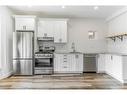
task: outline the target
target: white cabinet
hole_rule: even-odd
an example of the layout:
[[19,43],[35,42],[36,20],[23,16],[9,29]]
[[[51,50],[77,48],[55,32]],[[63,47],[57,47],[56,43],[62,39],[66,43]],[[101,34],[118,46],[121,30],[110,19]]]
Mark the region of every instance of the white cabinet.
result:
[[54,63],[54,72],[57,73],[82,73],[83,71],[83,54],[55,54]]
[[[77,73],[82,73],[83,71],[83,54],[75,54],[76,66],[75,64],[76,70]],[[73,64],[73,63],[72,62],[72,64]]]
[[113,77],[119,80],[120,81],[122,81],[122,56],[110,54],[106,54],[106,73],[107,73]]
[[105,60],[106,62],[105,58],[106,60],[106,55],[104,54],[98,54],[96,58],[97,60],[97,73],[104,73],[105,71]]
[[109,54],[106,54],[105,57],[105,69],[106,73],[110,74],[112,71],[112,67],[113,69],[112,64],[113,56]]
[[38,31],[37,36],[40,37],[54,37],[54,43],[67,43],[67,19],[39,19],[38,24]]
[[25,16],[27,17],[23,16],[15,16],[15,29],[17,30],[21,30],[34,31],[35,29],[35,17],[33,16]]
[[55,27],[54,30],[54,43],[66,43],[67,41],[67,21],[55,21],[54,26]]
[[68,62],[70,69],[69,67],[69,72],[72,73],[76,73],[76,62],[75,55],[73,54],[68,54]]
[[69,60],[68,58],[68,54],[55,54],[54,57],[55,55],[54,62],[54,72],[59,73],[65,73],[69,72],[70,65],[68,64]]
[[38,23],[38,35],[37,33],[38,37],[55,37],[53,36],[54,34],[54,21],[50,20],[52,21],[48,20],[39,20]]
[[123,66],[122,61],[122,56],[113,54],[99,54],[98,61],[97,59],[98,63],[98,72],[104,72],[110,75],[118,80],[122,82],[123,75],[121,74],[123,73],[122,68],[122,64]]

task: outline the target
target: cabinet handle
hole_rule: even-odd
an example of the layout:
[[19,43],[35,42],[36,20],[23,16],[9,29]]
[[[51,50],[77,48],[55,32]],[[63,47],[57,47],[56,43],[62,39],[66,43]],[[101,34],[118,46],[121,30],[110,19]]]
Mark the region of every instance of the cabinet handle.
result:
[[47,37],[47,33],[44,33],[44,37]]
[[98,54],[97,57],[98,58],[101,56]]
[[64,61],[62,62],[66,62],[68,61]]
[[23,25],[23,29],[24,31],[24,27]]
[[24,26],[24,27],[26,31],[26,26]]
[[113,60],[113,56],[111,56],[111,60]]
[[62,42],[62,39],[60,37],[59,42]]
[[78,58],[80,56],[76,55],[75,54],[75,58]]
[[67,66],[62,67],[65,68],[67,68]]
[[23,30],[26,30],[26,26],[23,26]]
[[66,56],[68,55],[63,55]]

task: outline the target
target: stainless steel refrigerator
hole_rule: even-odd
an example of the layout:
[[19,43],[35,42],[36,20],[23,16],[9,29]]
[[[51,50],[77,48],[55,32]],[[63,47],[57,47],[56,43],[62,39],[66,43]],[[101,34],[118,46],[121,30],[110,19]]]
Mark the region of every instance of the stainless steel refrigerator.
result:
[[34,57],[33,59],[34,43],[34,33],[29,31],[28,32],[18,31],[17,32],[13,32],[13,74],[18,75],[32,75],[33,73],[33,63],[34,59],[33,61]]

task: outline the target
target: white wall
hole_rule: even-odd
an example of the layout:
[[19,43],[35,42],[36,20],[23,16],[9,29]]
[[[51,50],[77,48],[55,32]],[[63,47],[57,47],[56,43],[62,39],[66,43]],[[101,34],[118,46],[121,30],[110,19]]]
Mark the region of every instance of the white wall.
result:
[[[100,19],[87,19],[89,18],[83,19],[77,19],[73,18],[73,19],[70,18],[68,22],[68,40],[67,44],[58,44],[54,45],[56,46],[56,51],[70,51],[68,52],[72,51],[71,46],[72,42],[74,42],[75,43],[76,51],[86,53],[92,53],[105,52],[107,49],[106,43],[105,36],[107,32],[107,25],[104,20]],[[88,37],[88,31],[90,30],[95,30],[97,34],[97,36],[95,40],[89,40]]]
[[11,74],[12,70],[12,53],[13,55],[12,50],[13,50],[12,47],[12,37],[13,37],[12,33],[14,29],[13,26],[13,22],[12,17],[13,13],[6,7],[2,6],[0,6],[0,10],[1,14],[0,12],[1,20],[1,36],[2,34],[1,38],[0,42],[1,40],[1,48],[0,46],[1,52],[1,58],[0,62],[2,66],[2,68],[1,72],[2,76],[0,77],[6,77]]
[[2,20],[0,15],[0,76],[1,74],[1,67],[2,69],[1,62],[1,31],[2,33],[1,28],[1,20]]
[[[108,22],[109,30],[108,31],[108,35],[120,33],[124,33],[127,32],[127,12],[125,12],[125,13],[115,18]],[[127,38],[126,36],[122,42],[120,41],[122,40],[117,39],[117,41],[113,42],[115,41],[108,40],[108,51],[111,52],[123,53],[127,53]]]
[[[108,32],[108,35],[111,35],[121,33],[127,33],[127,12],[124,12],[124,13],[116,17],[108,22],[108,30],[109,28]],[[127,54],[127,37],[124,37],[124,40],[122,41],[118,39],[114,42],[115,41],[109,40],[108,41],[108,50],[109,52],[122,53]],[[122,56],[122,78],[125,84],[126,82],[127,84],[127,64],[126,66],[127,62],[127,56]],[[119,61],[119,64],[118,64],[114,67],[113,68],[119,69],[120,67],[119,65],[120,63]],[[120,77],[120,72],[117,72],[116,75]]]

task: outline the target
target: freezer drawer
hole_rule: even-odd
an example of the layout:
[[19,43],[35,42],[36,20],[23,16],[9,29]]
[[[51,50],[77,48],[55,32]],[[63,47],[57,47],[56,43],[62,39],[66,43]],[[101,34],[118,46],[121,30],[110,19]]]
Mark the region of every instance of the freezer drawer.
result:
[[33,60],[13,60],[13,71],[14,75],[33,75]]

